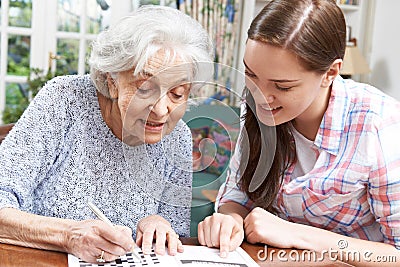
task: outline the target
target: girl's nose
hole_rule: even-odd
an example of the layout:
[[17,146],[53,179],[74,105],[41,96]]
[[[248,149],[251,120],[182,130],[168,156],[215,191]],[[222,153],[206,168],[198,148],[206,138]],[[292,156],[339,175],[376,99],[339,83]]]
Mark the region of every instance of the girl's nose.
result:
[[266,101],[268,104],[272,103],[275,99],[276,98],[272,95],[270,95],[266,97]]

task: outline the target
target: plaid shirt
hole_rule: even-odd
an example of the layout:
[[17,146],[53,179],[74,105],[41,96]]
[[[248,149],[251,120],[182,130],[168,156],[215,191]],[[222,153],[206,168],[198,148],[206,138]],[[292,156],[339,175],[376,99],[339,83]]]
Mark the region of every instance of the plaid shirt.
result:
[[[371,86],[338,77],[334,82],[328,106],[314,142],[315,150],[320,151],[314,168],[308,173],[299,177],[291,177],[296,163],[291,165],[284,175],[282,184],[275,203],[280,217],[293,222],[305,224],[353,237],[392,244],[400,250],[400,141],[400,103]],[[238,169],[240,157],[240,152],[237,148],[230,163],[227,180],[221,187],[217,198],[216,207],[230,201],[238,202],[250,210],[254,207],[253,203],[244,192],[240,191],[238,185]]]

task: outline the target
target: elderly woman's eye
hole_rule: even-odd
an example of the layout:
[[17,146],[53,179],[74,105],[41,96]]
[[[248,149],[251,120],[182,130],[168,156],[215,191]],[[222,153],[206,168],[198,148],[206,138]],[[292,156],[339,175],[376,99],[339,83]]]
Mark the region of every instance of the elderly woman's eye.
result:
[[186,88],[183,86],[178,86],[180,87],[176,87],[169,92],[175,99],[179,99],[184,97],[185,95]]
[[138,87],[137,89],[137,93],[143,95],[151,95],[154,91],[156,89],[149,87]]
[[137,92],[143,94],[147,93],[150,91],[148,89],[138,88],[137,87]]

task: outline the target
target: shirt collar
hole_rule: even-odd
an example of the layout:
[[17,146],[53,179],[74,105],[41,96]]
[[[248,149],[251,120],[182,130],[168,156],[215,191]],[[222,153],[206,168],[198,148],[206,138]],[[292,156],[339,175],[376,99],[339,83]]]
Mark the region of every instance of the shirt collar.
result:
[[326,110],[319,128],[314,144],[321,149],[325,150],[329,153],[336,155],[338,154],[340,146],[340,140],[342,135],[344,131],[346,118],[348,116],[350,107],[350,101],[348,92],[346,86],[346,82],[342,77],[338,76],[333,82],[328,106]]

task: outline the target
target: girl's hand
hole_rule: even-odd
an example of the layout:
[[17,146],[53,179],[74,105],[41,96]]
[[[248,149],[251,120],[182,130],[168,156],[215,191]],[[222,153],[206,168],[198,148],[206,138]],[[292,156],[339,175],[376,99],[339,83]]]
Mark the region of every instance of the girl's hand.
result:
[[261,243],[268,244],[275,247],[286,248],[290,248],[294,246],[290,240],[294,240],[294,235],[296,232],[294,228],[294,224],[284,220],[261,208],[257,207],[252,210],[246,217],[244,220],[244,227],[246,238],[249,243]]
[[169,222],[162,217],[158,215],[151,215],[140,220],[137,226],[137,230],[136,243],[141,246],[144,254],[151,254],[152,245],[155,238],[155,252],[160,255],[165,255],[165,245],[167,241],[168,253],[170,255],[175,255],[179,252],[183,252],[183,246],[178,236],[172,228]]
[[198,228],[198,239],[200,244],[204,246],[213,247],[220,247],[220,257],[227,257],[229,251],[232,251],[239,247],[243,240],[244,236],[243,226],[230,215],[226,215],[219,213],[214,213],[213,215],[206,217],[203,221],[199,223]]

